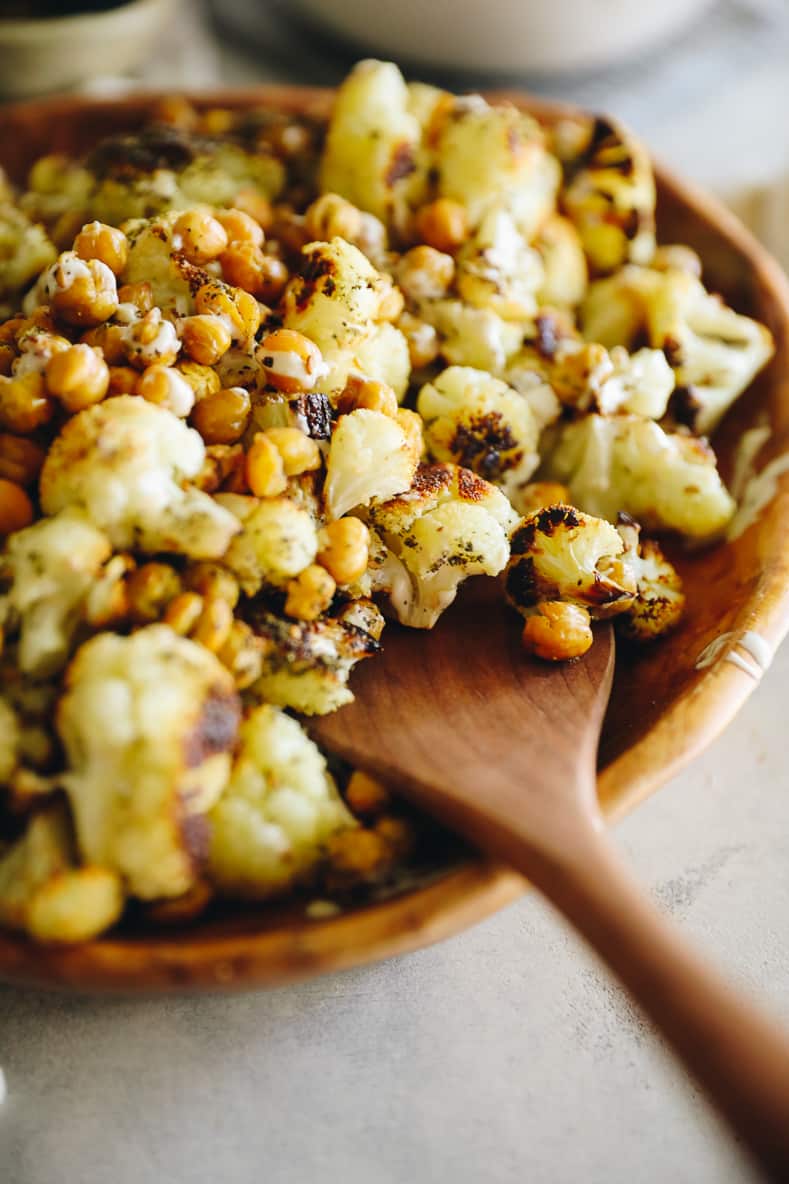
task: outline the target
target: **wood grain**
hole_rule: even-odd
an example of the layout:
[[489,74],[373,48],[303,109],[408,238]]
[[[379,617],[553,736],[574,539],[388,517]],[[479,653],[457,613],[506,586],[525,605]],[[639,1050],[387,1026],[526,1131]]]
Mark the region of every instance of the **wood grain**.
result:
[[[281,905],[246,911],[220,925],[143,936],[118,933],[80,947],[63,950],[35,946],[11,934],[0,932],[0,980],[95,990],[176,990],[275,983],[380,958],[443,938],[489,913],[524,890],[522,878],[482,857],[458,869],[436,864],[436,881],[400,896],[329,920],[310,921]],[[755,629],[776,646],[789,627],[789,478],[782,478],[777,497],[755,525],[733,544],[679,559],[688,590],[688,613],[680,631],[660,645],[637,653],[619,650],[615,683],[603,730],[598,785],[602,807],[609,819],[621,816],[691,759],[722,730],[757,684],[723,660],[707,671],[695,670],[696,657],[707,642],[724,630]],[[783,450],[789,441],[789,292],[780,268],[725,208],[657,165],[658,219],[662,241],[686,241],[703,254],[706,282],[743,310],[768,322],[778,345],[773,363],[725,420],[715,442],[726,470],[735,436],[766,412],[776,432],[763,458]],[[81,152],[107,134],[135,129],[148,117],[157,96],[145,95],[107,102],[69,96],[0,108],[0,163],[20,182],[36,158],[49,151]],[[301,88],[277,87],[192,95],[198,106],[270,107],[326,114],[332,98],[329,92]],[[569,110],[518,94],[507,96],[548,122]]]

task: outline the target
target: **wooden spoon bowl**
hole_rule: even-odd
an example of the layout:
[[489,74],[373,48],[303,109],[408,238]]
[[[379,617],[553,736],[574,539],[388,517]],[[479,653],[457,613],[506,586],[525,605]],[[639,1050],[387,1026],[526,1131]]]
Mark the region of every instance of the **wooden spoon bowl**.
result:
[[[301,903],[233,911],[221,920],[178,931],[118,932],[82,946],[62,949],[35,946],[18,936],[0,931],[0,980],[88,990],[151,990],[244,987],[281,982],[354,965],[414,949],[447,936],[482,918],[525,890],[523,879],[483,855],[450,862],[437,850],[434,867],[419,886],[404,886],[401,893],[328,919],[308,920]],[[616,675],[600,749],[598,791],[604,813],[611,819],[623,815],[706,746],[724,728],[757,684],[755,678],[727,659],[726,645],[713,665],[701,669],[695,664],[704,647],[726,632],[732,646],[747,631],[756,631],[773,650],[789,628],[789,477],[783,477],[774,500],[738,540],[703,553],[676,556],[686,582],[688,607],[681,629],[649,650],[618,651]],[[722,425],[715,442],[724,472],[730,475],[734,444],[742,432],[766,414],[774,430],[760,463],[789,447],[789,287],[779,267],[725,208],[657,166],[659,235],[662,242],[681,241],[695,247],[704,261],[706,283],[735,306],[767,323],[776,338],[776,358]],[[147,119],[156,98],[148,96],[112,101],[72,98],[47,100],[0,109],[0,162],[15,180],[22,180],[32,161],[50,151],[81,153],[104,135],[136,128]],[[280,87],[193,95],[196,106],[267,107],[325,115],[331,100],[330,92]],[[550,123],[569,109],[510,93],[505,96]]]

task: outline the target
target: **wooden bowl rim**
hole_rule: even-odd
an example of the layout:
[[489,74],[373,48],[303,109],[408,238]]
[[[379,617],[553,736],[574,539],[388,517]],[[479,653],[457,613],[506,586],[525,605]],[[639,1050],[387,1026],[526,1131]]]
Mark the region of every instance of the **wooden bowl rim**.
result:
[[[223,990],[276,985],[405,953],[446,938],[475,923],[517,898],[529,885],[508,868],[479,855],[424,886],[326,919],[300,921],[291,926],[215,936],[199,933],[169,937],[162,933],[151,939],[107,937],[75,947],[37,946],[16,935],[0,931],[0,981],[48,987],[97,991]],[[603,811],[612,822],[625,815],[692,760],[722,732],[758,684],[732,663],[720,661],[696,684],[680,695],[651,729],[602,770],[597,783]],[[732,249],[747,259],[751,272],[774,302],[777,317],[789,329],[789,282],[778,264],[728,208],[699,188],[678,177],[653,158],[657,186],[706,222],[714,225]],[[734,624],[735,632],[758,631],[774,650],[789,631],[789,512],[777,534],[782,545],[766,557],[759,588],[741,607]],[[326,111],[334,93],[332,89],[281,85],[184,93],[198,107],[229,106],[235,108],[275,106],[292,111]],[[75,118],[87,111],[138,110],[142,115],[163,93],[150,92],[111,99],[65,96],[22,102],[5,108],[9,116],[22,111],[28,119],[44,120],[55,111]],[[511,101],[546,122],[579,114],[579,107],[542,100],[521,92],[496,90],[486,95],[492,102]],[[778,492],[761,516],[780,521],[781,503],[789,501],[788,472],[778,479]]]

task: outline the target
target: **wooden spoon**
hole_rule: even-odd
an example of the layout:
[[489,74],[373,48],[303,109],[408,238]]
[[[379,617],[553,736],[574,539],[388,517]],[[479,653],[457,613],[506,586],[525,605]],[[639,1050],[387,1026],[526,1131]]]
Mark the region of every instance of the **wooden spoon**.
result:
[[606,834],[595,791],[595,757],[614,669],[614,641],[610,626],[598,626],[592,650],[581,661],[553,666],[528,658],[520,646],[518,618],[504,606],[500,591],[492,581],[475,581],[431,633],[389,628],[383,655],[361,668],[355,680],[356,702],[310,724],[311,733],[332,751],[394,786],[474,844],[502,858],[523,873],[580,932],[628,988],[771,1178],[789,1181],[789,1041],[783,1032],[725,985],[685,943],[630,876]]

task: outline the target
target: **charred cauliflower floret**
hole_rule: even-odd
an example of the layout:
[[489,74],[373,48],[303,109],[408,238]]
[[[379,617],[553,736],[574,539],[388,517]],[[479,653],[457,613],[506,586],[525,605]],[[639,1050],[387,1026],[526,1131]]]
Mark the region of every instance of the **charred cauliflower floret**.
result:
[[318,546],[316,526],[309,512],[287,496],[260,500],[234,495],[219,495],[219,500],[236,515],[241,524],[241,530],[232,541],[224,557],[224,564],[233,571],[247,595],[254,595],[264,584],[283,585],[314,561]]
[[666,558],[657,542],[651,539],[640,540],[640,525],[627,515],[620,515],[617,530],[625,545],[621,560],[629,578],[636,585],[636,599],[618,621],[619,632],[631,639],[640,642],[655,640],[675,627],[681,618],[685,602],[681,580],[676,570]]
[[568,505],[553,505],[526,517],[511,538],[511,554],[505,577],[506,594],[512,605],[527,616],[541,603],[562,601],[587,610],[596,618],[619,614],[634,602],[636,582],[619,559],[624,550],[624,543],[614,526],[604,520],[584,514]]
[[67,769],[62,778],[74,815],[78,846],[83,859],[118,872],[131,894],[144,899],[178,896],[190,889],[207,852],[208,829],[205,817],[227,782],[240,711],[232,676],[212,653],[163,625],[150,625],[127,637],[104,633],[83,645],[66,672],[66,690],[58,705],[57,725],[67,758]]
[[251,689],[251,693],[279,706],[291,708],[307,715],[326,714],[353,700],[353,695],[347,684],[353,667],[360,661],[379,651],[378,637],[383,623],[380,614],[373,605],[366,602],[365,613],[355,618],[322,617],[312,621],[292,621],[262,610],[253,612],[252,621],[255,633],[266,642],[263,674]]
[[104,562],[111,555],[108,538],[77,510],[68,509],[52,518],[46,518],[10,536],[0,563],[11,580],[6,596],[0,596],[0,619],[9,635],[19,634],[18,663],[21,670],[34,677],[46,677],[61,669],[67,659],[74,634],[81,620],[83,606]]
[[320,389],[328,393],[341,391],[350,369],[355,367],[355,351],[366,344],[380,318],[383,300],[391,286],[390,281],[379,273],[357,247],[336,236],[329,242],[318,242],[307,245],[303,250],[304,261],[299,274],[293,277],[286,291],[283,304],[285,327],[302,333],[319,347],[329,368],[328,374],[319,380]]
[[388,501],[372,503],[366,516],[381,544],[370,557],[373,590],[386,594],[400,623],[418,628],[432,628],[444,610],[454,601],[459,585],[468,577],[479,574],[498,575],[509,558],[509,533],[519,518],[502,492],[470,471],[451,464],[420,465],[410,490]]
[[440,353],[449,364],[469,366],[499,374],[522,345],[524,327],[514,322],[507,322],[491,309],[471,307],[457,299],[442,299],[426,302],[420,306],[420,316],[437,330],[440,340]]
[[646,296],[646,318],[650,342],[655,348],[663,350],[675,373],[677,386],[687,394],[683,411],[676,416],[698,434],[710,434],[725,412],[746,388],[772,355],[774,348],[772,335],[765,326],[728,308],[719,297],[708,293],[699,279],[688,272],[674,270],[664,273]]
[[474,308],[489,309],[507,321],[518,321],[533,316],[537,309],[537,293],[544,284],[545,274],[541,255],[528,245],[518,230],[511,214],[506,209],[492,209],[485,216],[474,234],[457,254],[457,289],[463,301]]
[[190,274],[175,250],[172,240],[172,234],[175,218],[166,216],[150,220],[138,220],[126,225],[126,232],[129,243],[129,252],[122,279],[125,284],[146,283],[150,285],[152,299],[155,306],[161,309],[171,309],[182,316],[194,312],[194,283],[189,282]]
[[563,482],[569,489],[571,501],[587,513],[615,521],[620,510],[635,516],[646,528],[671,530],[696,540],[712,539],[721,533],[736,508],[718,473],[714,453],[703,440],[666,432],[653,421],[634,416],[608,417],[589,415],[565,426],[545,466],[545,477]]
[[416,408],[426,423],[426,445],[434,460],[454,462],[501,486],[509,493],[527,481],[538,465],[538,429],[527,399],[505,383],[485,372],[471,368],[454,366],[447,369],[421,388]]
[[96,936],[118,920],[123,909],[124,895],[120,878],[109,868],[98,866],[77,866],[73,837],[65,804],[57,803],[46,807],[32,816],[24,833],[0,859],[0,923],[22,930],[38,941],[68,943],[84,941]]
[[555,157],[548,152],[542,130],[532,117],[512,106],[491,106],[478,95],[455,100],[438,131],[433,167],[437,176],[436,187],[439,194],[464,205],[472,228],[478,226],[492,208],[502,208],[511,214],[519,231],[530,241],[554,208],[560,179],[560,167]]
[[[190,134],[179,128],[157,123],[138,132],[115,135],[103,141],[87,156],[84,166],[72,180],[67,172],[65,178],[85,212],[84,221],[95,219],[116,225],[128,219],[153,216],[171,210],[183,210],[200,203],[216,206],[231,206],[240,190],[249,190],[270,198],[276,197],[284,183],[285,171],[281,162],[265,152],[251,152],[230,139]],[[42,180],[39,184],[54,188],[55,178]],[[41,204],[34,193],[28,196],[35,209]],[[46,208],[54,208],[51,199]],[[31,189],[36,178],[31,176]]]
[[211,835],[208,875],[221,892],[238,898],[261,899],[277,895],[309,880],[324,856],[329,837],[355,824],[329,774],[322,754],[296,721],[268,704],[254,709],[240,727],[238,751],[227,787],[210,813]]
[[638,337],[646,332],[646,307],[648,295],[661,281],[661,274],[652,269],[631,264],[622,267],[610,275],[594,280],[589,286],[579,310],[580,325],[587,341],[598,343],[609,349],[619,345],[630,349]]
[[619,123],[607,118],[590,118],[578,128],[570,159],[565,159],[565,181],[561,198],[563,208],[577,229],[592,268],[599,273],[609,272],[628,262],[647,264],[655,250],[655,231],[654,216],[656,197],[655,185],[649,156],[636,137]]
[[105,531],[115,549],[137,548],[148,551],[170,551],[205,559],[221,557],[239,526],[237,519],[205,493],[182,484],[200,473],[206,450],[200,435],[170,412],[135,396],[121,395],[89,408],[68,420],[50,448],[41,474],[40,491],[42,510],[52,515],[68,506],[81,507],[96,526]]
[[398,220],[403,209],[413,203],[424,186],[424,169],[418,167],[417,156],[422,136],[419,120],[411,110],[409,89],[395,64],[369,60],[357,64],[337,91],[329,124],[319,177],[321,190],[340,194],[357,206],[385,220]]
[[568,340],[559,345],[547,370],[550,383],[562,404],[578,411],[594,411],[606,415],[629,413],[659,420],[665,414],[675,383],[674,374],[662,351],[644,348],[631,355],[620,345],[609,352],[600,344]]
[[330,519],[340,518],[350,510],[367,505],[374,498],[383,500],[410,488],[419,460],[419,453],[412,440],[397,420],[381,412],[359,408],[337,419],[332,435],[327,462],[324,492],[327,514]]

